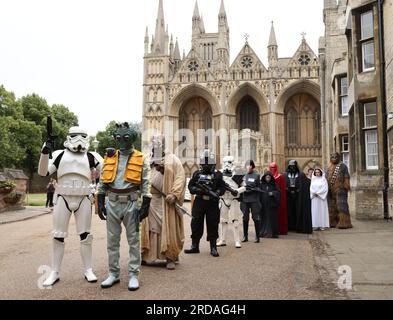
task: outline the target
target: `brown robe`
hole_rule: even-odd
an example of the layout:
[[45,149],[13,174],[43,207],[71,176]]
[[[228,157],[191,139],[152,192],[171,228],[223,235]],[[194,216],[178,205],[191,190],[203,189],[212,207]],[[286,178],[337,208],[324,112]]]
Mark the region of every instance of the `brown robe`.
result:
[[[155,224],[153,229],[161,225],[157,219],[162,211],[161,230],[151,230],[149,219],[142,220],[141,229],[141,248],[142,258],[147,257],[151,260],[153,255],[157,259],[161,259],[165,258],[173,261],[177,261],[179,255],[183,248],[184,242],[184,233],[183,216],[175,206],[167,203],[163,197],[158,194],[156,190],[152,187],[151,189],[153,198],[159,197],[159,199],[152,199],[152,203],[149,215],[152,213]],[[167,154],[165,157],[165,170],[163,178],[162,192],[167,195],[171,194],[175,195],[180,205],[182,205],[184,201],[186,182],[184,169],[179,159],[173,154]],[[154,205],[160,205],[161,202],[162,208],[155,208]],[[159,250],[152,247],[153,246],[159,246]],[[157,238],[152,239],[152,236]],[[155,251],[155,253],[148,251]]]

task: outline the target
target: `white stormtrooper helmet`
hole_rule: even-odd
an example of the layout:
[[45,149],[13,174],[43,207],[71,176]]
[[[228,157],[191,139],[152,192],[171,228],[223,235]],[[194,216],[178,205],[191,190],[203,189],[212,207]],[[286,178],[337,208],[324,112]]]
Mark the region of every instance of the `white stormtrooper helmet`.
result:
[[86,152],[88,148],[88,136],[86,131],[78,127],[71,127],[68,132],[67,139],[64,143],[64,146],[69,150],[73,152]]
[[223,160],[223,168],[222,168],[224,172],[232,172],[234,169],[235,168],[234,163],[234,157],[232,156],[225,156]]

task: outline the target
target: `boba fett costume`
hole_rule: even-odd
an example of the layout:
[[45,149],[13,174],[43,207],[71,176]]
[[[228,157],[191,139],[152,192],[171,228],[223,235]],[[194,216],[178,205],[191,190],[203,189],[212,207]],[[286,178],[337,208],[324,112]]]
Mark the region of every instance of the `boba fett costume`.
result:
[[119,261],[120,237],[122,229],[121,224],[125,226],[127,238],[129,246],[129,258],[128,269],[130,282],[129,280],[128,290],[134,291],[139,288],[138,276],[140,271],[141,259],[140,244],[139,223],[148,215],[151,197],[150,190],[150,166],[142,153],[134,149],[133,145],[137,138],[137,132],[129,127],[128,122],[118,125],[114,136],[120,150],[108,149],[104,159],[104,165],[100,180],[100,185],[98,191],[98,214],[102,220],[106,220],[107,230],[107,245],[109,269],[109,277],[101,283],[101,288],[108,288],[119,282],[120,268]]

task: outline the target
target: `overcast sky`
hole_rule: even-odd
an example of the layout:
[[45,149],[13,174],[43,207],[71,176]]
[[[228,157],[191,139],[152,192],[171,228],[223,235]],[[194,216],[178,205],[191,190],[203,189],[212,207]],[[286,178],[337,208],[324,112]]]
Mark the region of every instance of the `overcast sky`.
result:
[[[104,129],[110,120],[125,121],[140,121],[142,117],[142,95],[144,39],[146,25],[148,26],[150,38],[154,31],[159,0],[0,0],[0,83],[19,97],[34,92],[47,99],[49,104],[64,104],[79,117],[79,124],[91,134]],[[323,0],[224,0],[230,29],[231,61],[235,59],[244,44],[244,34],[249,33],[249,43],[267,66],[267,46],[272,20],[274,22],[279,49],[279,57],[290,57],[295,53],[301,41],[301,33],[306,31],[306,38],[314,52],[318,55],[318,38],[324,34],[323,15]],[[185,48],[187,55],[191,44],[191,24],[195,0],[163,0],[165,20],[169,27],[169,32],[179,39],[181,54]],[[206,32],[217,32],[217,18],[221,0],[198,0],[199,10],[204,19]]]

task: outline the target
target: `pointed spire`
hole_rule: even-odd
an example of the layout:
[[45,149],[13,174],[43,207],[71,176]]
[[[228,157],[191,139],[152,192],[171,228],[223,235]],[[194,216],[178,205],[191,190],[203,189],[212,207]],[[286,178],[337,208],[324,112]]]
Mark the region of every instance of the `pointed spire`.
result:
[[192,35],[193,41],[199,36],[202,31],[201,30],[201,18],[199,13],[198,2],[196,1],[193,15],[192,20]]
[[180,52],[179,47],[178,40],[176,37],[176,40],[174,52],[174,59],[177,60],[181,60]]
[[155,38],[156,42],[154,44],[154,52],[157,52],[164,53],[166,52],[161,52],[165,47],[165,40],[166,35],[165,24],[164,15],[163,4],[163,0],[159,0],[159,4],[157,17],[156,22]]
[[205,33],[205,29],[203,17],[201,14],[200,27],[200,29],[201,33]]
[[221,3],[218,18],[219,32],[225,32],[229,33],[229,29],[226,12],[225,9],[224,2],[225,1],[221,0]]
[[277,46],[277,42],[274,28],[274,24],[272,20],[271,25],[271,30],[269,39],[269,43],[268,46]]
[[185,49],[183,49],[183,60],[184,60],[186,56],[185,51]]
[[164,19],[163,3],[163,0],[159,0],[158,16],[157,19]]
[[171,34],[170,41],[169,50],[169,54],[172,59],[173,57],[174,47],[173,38],[173,34]]
[[196,0],[194,9],[193,18],[193,19],[197,19],[195,18],[199,19],[200,17],[198,5],[197,0]]
[[145,47],[144,51],[145,49],[145,54],[148,54],[149,40],[148,27],[146,27],[145,37],[144,41]]
[[219,13],[219,17],[226,17],[226,9],[225,11],[224,1],[222,0],[221,1],[220,9]]
[[274,67],[277,65],[278,59],[278,47],[275,33],[273,21],[272,22],[271,29],[268,46],[268,55],[269,67]]

